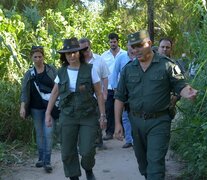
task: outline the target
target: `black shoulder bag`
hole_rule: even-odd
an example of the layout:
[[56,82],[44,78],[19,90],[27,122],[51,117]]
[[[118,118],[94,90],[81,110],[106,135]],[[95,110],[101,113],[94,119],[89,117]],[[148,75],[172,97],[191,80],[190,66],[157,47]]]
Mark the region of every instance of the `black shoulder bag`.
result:
[[[37,78],[34,78],[34,84],[40,96],[41,96],[42,102],[45,108],[47,109],[48,102],[51,94],[52,88],[46,86],[38,81],[37,83]],[[51,115],[53,118],[55,120],[59,118],[59,115],[60,111],[58,106],[59,100],[57,100],[52,110]],[[33,76],[37,75],[35,73],[35,71],[33,68],[31,71],[31,75]]]

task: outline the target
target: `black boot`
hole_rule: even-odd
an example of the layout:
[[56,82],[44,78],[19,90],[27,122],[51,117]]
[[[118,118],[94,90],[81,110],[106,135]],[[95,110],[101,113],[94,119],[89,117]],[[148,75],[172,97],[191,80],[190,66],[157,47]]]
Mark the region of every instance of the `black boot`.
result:
[[86,176],[87,180],[96,180],[96,179],[94,175],[92,170],[86,170],[85,173],[86,171]]
[[75,177],[70,177],[70,180],[79,180],[79,177],[77,176],[73,176]]
[[52,168],[51,164],[49,163],[50,164],[46,164],[45,163],[44,168],[47,173],[51,173],[53,169]]

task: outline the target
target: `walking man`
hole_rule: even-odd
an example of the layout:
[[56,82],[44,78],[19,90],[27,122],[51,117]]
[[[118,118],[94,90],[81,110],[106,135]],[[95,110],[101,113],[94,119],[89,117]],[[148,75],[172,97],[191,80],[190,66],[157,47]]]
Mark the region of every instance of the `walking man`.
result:
[[114,111],[114,90],[111,85],[112,81],[112,74],[114,67],[115,62],[118,57],[123,53],[126,52],[120,48],[118,44],[119,42],[119,38],[117,34],[115,33],[110,33],[108,36],[109,41],[110,49],[104,52],[101,56],[105,61],[109,69],[110,73],[109,77],[108,78],[108,92],[106,104],[106,111],[107,125],[106,134],[103,138],[103,140],[108,140],[113,139],[114,130],[115,126]]
[[135,155],[139,166],[140,173],[148,180],[164,180],[165,176],[165,156],[167,152],[170,138],[170,134],[171,118],[170,119],[168,108],[170,104],[170,91],[171,93],[173,88],[175,92],[185,98],[192,100],[196,97],[197,91],[187,84],[178,66],[173,61],[166,57],[152,51],[151,47],[152,43],[150,39],[147,31],[143,30],[127,36],[130,45],[137,52],[137,59],[125,66],[125,67],[122,71],[115,96],[115,137],[120,140],[123,139],[123,131],[120,119],[125,101],[128,102],[130,110],[129,117],[131,122]]

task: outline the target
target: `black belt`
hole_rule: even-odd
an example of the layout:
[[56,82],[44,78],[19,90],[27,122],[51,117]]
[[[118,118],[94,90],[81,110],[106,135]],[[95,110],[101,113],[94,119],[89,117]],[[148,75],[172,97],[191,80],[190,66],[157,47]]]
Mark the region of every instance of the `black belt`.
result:
[[146,120],[146,119],[157,118],[164,115],[168,114],[168,110],[163,110],[165,111],[162,111],[150,113],[142,111],[138,112],[132,112],[132,115],[137,117],[142,118]]

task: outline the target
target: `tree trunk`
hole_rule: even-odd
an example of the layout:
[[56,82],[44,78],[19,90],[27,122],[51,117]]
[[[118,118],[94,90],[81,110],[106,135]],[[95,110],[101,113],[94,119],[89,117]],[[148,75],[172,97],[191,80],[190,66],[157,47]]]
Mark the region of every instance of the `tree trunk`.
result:
[[104,16],[107,16],[105,17],[110,16],[110,13],[117,10],[118,8],[118,0],[103,0],[105,1],[101,1],[103,2],[105,7],[103,13],[104,11],[103,15],[104,13]]
[[148,29],[150,37],[150,38],[154,44],[154,0],[147,0],[147,5],[148,19]]

